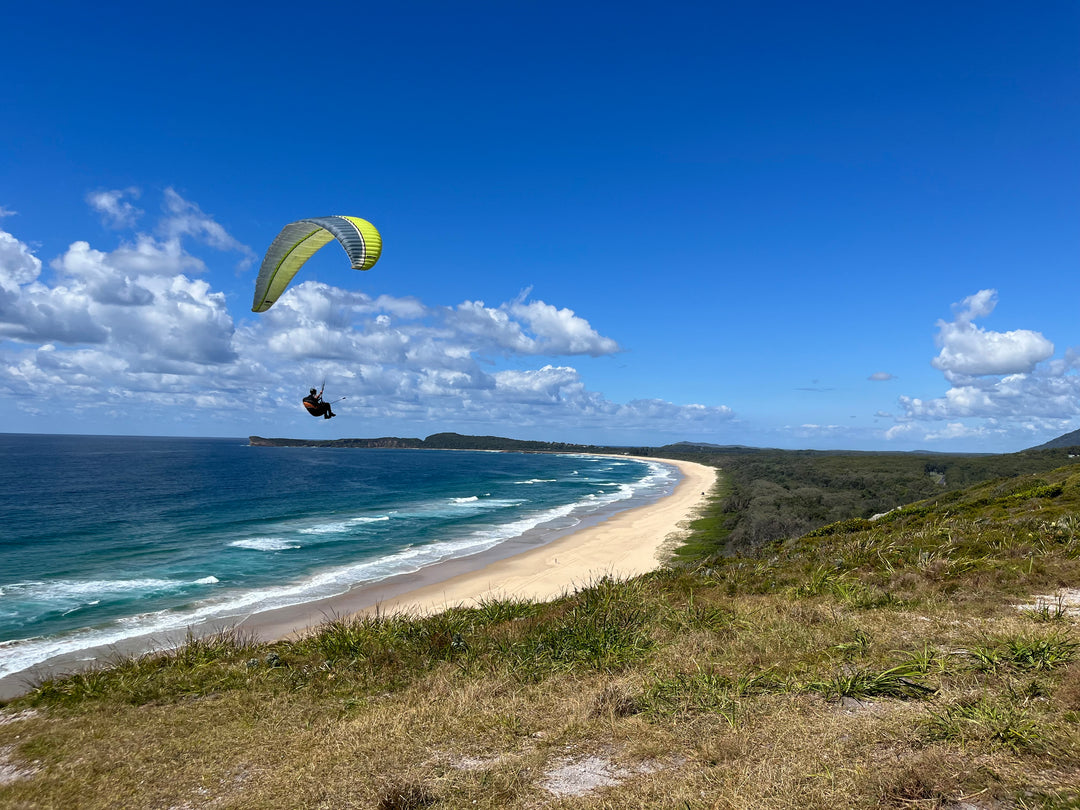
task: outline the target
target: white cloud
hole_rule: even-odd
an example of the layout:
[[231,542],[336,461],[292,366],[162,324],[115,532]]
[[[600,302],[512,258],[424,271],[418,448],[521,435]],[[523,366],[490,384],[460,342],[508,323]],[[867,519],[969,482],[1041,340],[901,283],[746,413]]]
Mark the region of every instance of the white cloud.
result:
[[1032,417],[1052,419],[1069,419],[1080,415],[1080,377],[1071,373],[1058,376],[1042,373],[1028,375],[1012,375],[999,379],[974,381],[948,389],[942,397],[927,400],[903,396],[898,399],[908,418],[936,420],[963,418],[1022,420]]
[[448,311],[446,318],[454,330],[464,336],[470,336],[483,343],[485,350],[509,354],[535,354],[535,340],[525,334],[520,323],[513,320],[504,308],[487,308],[482,301],[467,301]]
[[98,400],[106,401],[105,389],[144,390],[160,387],[161,379],[152,380],[148,375],[181,375],[195,380],[208,368],[231,363],[237,358],[232,346],[233,327],[222,293],[213,292],[205,281],[191,279],[182,271],[205,269],[201,261],[187,254],[177,240],[162,242],[141,235],[134,245],[124,244],[112,252],[97,251],[84,241],[73,242],[65,253],[51,263],[57,279],[51,285],[40,280],[41,262],[26,246],[9,233],[0,230],[0,336],[27,344],[43,344],[36,350],[5,353],[8,384],[43,385],[43,380],[28,372],[28,363],[37,362],[47,375],[52,396],[61,396],[65,385],[73,398],[88,397],[85,388],[96,387]]
[[963,301],[955,320],[951,322],[939,321],[937,342],[941,349],[939,356],[932,361],[933,366],[945,372],[947,380],[963,375],[970,376],[1028,373],[1040,362],[1053,356],[1054,345],[1038,332],[1027,330],[1015,330],[1007,332],[993,332],[984,330],[974,325],[973,319],[990,315],[997,304],[996,290],[982,290]]
[[[598,352],[618,347],[614,340],[601,336],[583,319],[566,310],[559,310],[541,301],[529,302],[518,301],[492,308],[479,301],[467,301],[455,307],[428,307],[414,298],[397,298],[385,295],[375,299],[359,291],[344,291],[316,281],[304,281],[289,288],[274,306],[257,320],[254,328],[267,335],[257,338],[282,357],[335,359],[362,358],[368,362],[399,364],[405,367],[462,371],[475,366],[478,358],[494,355],[526,357],[552,354],[565,356]],[[536,313],[557,313],[535,333]]]
[[61,286],[50,288],[40,285],[34,285],[25,291],[19,290],[12,294],[0,293],[0,337],[27,342],[101,343],[107,339],[108,333],[95,319],[90,309],[91,301],[84,291]]
[[940,429],[936,431],[926,433],[924,439],[929,441],[955,439],[964,439],[976,437],[985,437],[992,432],[985,427],[972,427],[960,422],[950,422]]
[[579,400],[585,390],[577,370],[571,367],[546,365],[539,370],[517,371],[506,371],[495,374],[496,388],[504,401],[526,402],[543,405],[554,405],[567,400]]
[[797,426],[788,426],[784,428],[784,433],[788,436],[793,436],[803,440],[811,439],[815,442],[825,440],[832,442],[840,441],[851,432],[849,428],[831,424],[805,423]]
[[[433,409],[446,408],[445,418],[452,418],[454,410],[470,415],[510,414],[508,408],[555,409],[567,415],[597,409],[597,395],[588,393],[575,368],[548,364],[538,369],[508,369],[490,372],[480,366],[491,353],[527,358],[537,353],[538,339],[527,333],[532,327],[518,320],[513,306],[487,307],[481,302],[467,302],[457,307],[428,307],[413,298],[371,297],[359,292],[346,292],[309,280],[289,289],[269,312],[239,330],[238,340],[246,345],[262,347],[265,363],[322,361],[336,377],[345,368],[359,369],[359,387],[376,397],[392,397],[402,402],[426,402],[426,414],[435,419]],[[581,334],[595,333],[584,320],[574,316],[574,328]],[[602,408],[608,414],[618,407],[606,402]]]
[[906,437],[912,434],[917,429],[916,426],[910,423],[901,423],[891,427],[885,431],[884,436],[887,440],[894,440]]
[[202,261],[186,253],[177,240],[161,244],[151,237],[140,235],[135,245],[123,243],[114,251],[107,253],[93,249],[86,241],[73,242],[64,254],[53,261],[51,266],[65,283],[84,288],[89,296],[101,303],[126,303],[144,305],[149,303],[149,293],[140,281],[153,277],[172,277],[179,274],[202,273],[206,268]]
[[560,309],[540,301],[525,301],[526,292],[508,306],[510,314],[522,320],[535,335],[534,353],[543,354],[601,356],[615,353],[621,350],[615,340],[601,336],[583,319],[567,308]]
[[1077,350],[1069,349],[1062,358],[1053,359],[1054,344],[1037,331],[1021,329],[995,333],[975,325],[975,319],[990,316],[997,304],[997,291],[985,288],[958,304],[953,322],[938,321],[937,343],[942,349],[931,365],[941,370],[950,386],[942,396],[927,399],[908,395],[899,397],[902,414],[897,425],[884,433],[885,439],[917,439],[930,442],[977,439],[1073,430],[1080,415],[1080,376]]
[[560,356],[585,355],[594,357],[613,354],[622,350],[614,339],[601,336],[588,322],[567,308],[559,309],[542,301],[527,301],[528,290],[516,299],[497,308],[488,307],[481,301],[465,301],[447,315],[447,321],[454,329],[479,339],[478,351],[510,354]]
[[868,377],[868,380],[877,382],[893,380],[897,378],[893,374],[886,372],[875,372]]
[[40,274],[42,262],[29,250],[28,246],[18,240],[12,234],[0,230],[0,289],[14,291],[21,285],[25,285],[35,281]]
[[237,358],[232,346],[233,322],[226,309],[224,294],[212,292],[207,282],[177,275],[167,278],[157,276],[143,279],[143,283],[152,296],[151,303],[141,306],[123,308],[118,317],[112,317],[114,312],[102,310],[110,325],[112,342],[131,347],[133,368],[141,372],[163,372],[182,373],[189,370],[185,364],[193,366],[189,371],[197,373],[206,368],[230,363]]
[[87,203],[102,216],[102,220],[107,226],[118,229],[134,227],[136,222],[144,212],[124,197],[139,198],[141,192],[138,188],[131,187],[120,190],[100,190],[88,193],[86,197]]
[[0,337],[23,341],[85,343],[96,343],[104,340],[107,334],[94,320],[89,310],[89,298],[79,286],[58,285],[51,288],[39,282],[42,264],[26,245],[5,231],[0,231]]
[[997,305],[997,291],[992,289],[984,289],[964,299],[960,304],[954,304],[953,308],[957,311],[956,322],[962,324],[967,324],[976,318],[989,316]]
[[608,424],[631,427],[642,434],[658,429],[665,433],[677,435],[681,439],[690,434],[706,433],[716,430],[732,421],[735,415],[732,409],[726,406],[709,406],[697,403],[681,405],[654,398],[650,399],[633,400],[623,405],[616,405],[612,411],[598,406],[596,413],[598,427]]

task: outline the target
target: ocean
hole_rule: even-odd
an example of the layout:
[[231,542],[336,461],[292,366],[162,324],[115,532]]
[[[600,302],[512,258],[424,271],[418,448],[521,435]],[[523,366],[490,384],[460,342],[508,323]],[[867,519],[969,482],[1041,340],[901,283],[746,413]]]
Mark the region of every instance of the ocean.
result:
[[196,627],[227,627],[255,613],[322,599],[445,561],[496,549],[502,544],[537,545],[611,514],[670,494],[680,474],[670,465],[627,458],[566,454],[535,454],[474,451],[251,447],[245,439],[0,434],[0,680],[58,658],[77,661],[82,653],[146,639],[149,648]]

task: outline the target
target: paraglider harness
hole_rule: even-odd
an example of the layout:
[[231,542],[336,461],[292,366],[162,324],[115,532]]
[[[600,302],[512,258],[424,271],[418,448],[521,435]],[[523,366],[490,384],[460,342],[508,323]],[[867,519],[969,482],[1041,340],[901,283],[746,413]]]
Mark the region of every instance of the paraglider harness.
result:
[[303,398],[303,405],[313,417],[323,416],[324,419],[329,419],[335,416],[330,407],[330,403],[322,402],[322,388],[318,392],[312,387],[308,396]]

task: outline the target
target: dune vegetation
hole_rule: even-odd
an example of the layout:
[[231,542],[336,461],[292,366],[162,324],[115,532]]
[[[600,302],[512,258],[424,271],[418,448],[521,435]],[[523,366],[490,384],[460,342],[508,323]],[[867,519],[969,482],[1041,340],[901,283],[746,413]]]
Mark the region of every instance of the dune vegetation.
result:
[[723,808],[1080,808],[1080,643],[1075,602],[1080,586],[1080,468],[1063,453],[1010,458],[886,459],[865,455],[862,482],[832,456],[782,458],[702,452],[685,456],[720,466],[724,474],[669,567],[629,580],[601,579],[552,603],[494,601],[425,618],[391,614],[330,622],[300,641],[259,644],[230,632],[164,654],[120,660],[111,667],[47,681],[0,709],[0,806],[18,808]]

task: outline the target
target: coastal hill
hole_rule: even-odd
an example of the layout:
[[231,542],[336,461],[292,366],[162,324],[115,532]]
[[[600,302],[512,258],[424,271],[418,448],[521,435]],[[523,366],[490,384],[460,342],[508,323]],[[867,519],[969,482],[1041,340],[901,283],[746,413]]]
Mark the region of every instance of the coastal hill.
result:
[[1080,454],[1080,430],[1076,430],[1062,435],[1043,444],[1029,449],[1031,450],[1064,449],[1072,448],[1076,454]]
[[577,452],[635,454],[647,452],[649,448],[606,447],[594,445],[584,445],[561,442],[548,442],[514,439],[492,436],[474,436],[446,432],[429,435],[426,439],[392,437],[370,438],[349,438],[326,440],[249,437],[249,445],[254,446],[285,447],[373,448],[384,449],[457,449],[526,452]]
[[[721,445],[705,442],[680,441],[658,447],[586,445],[562,442],[522,440],[490,435],[478,436],[447,432],[431,434],[424,439],[396,437],[330,439],[326,440],[308,439],[249,437],[250,446],[427,449],[456,449],[549,452],[598,452],[640,455],[665,454],[710,454],[771,453],[849,455],[893,455],[882,451],[852,451],[840,450],[808,451],[786,451],[742,445]],[[1074,448],[1080,453],[1080,429],[1020,452]],[[952,454],[927,451],[903,451],[904,455],[937,455],[966,456],[995,454],[963,453]]]
[[[681,554],[666,568],[622,582],[601,577],[548,604],[504,599],[426,617],[380,614],[354,620],[333,617],[310,635],[268,644],[227,631],[165,654],[117,659],[107,668],[41,682],[0,711],[0,805],[14,807],[368,807],[392,810],[567,807],[712,808],[967,808],[981,810],[1076,808],[1080,751],[1080,463],[1066,447],[994,456],[843,454],[682,447],[664,452],[720,467],[719,484],[687,527]],[[732,529],[746,520],[756,532],[731,548]]]

